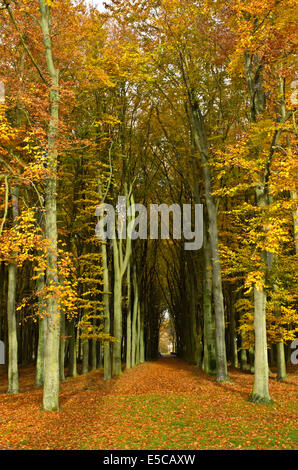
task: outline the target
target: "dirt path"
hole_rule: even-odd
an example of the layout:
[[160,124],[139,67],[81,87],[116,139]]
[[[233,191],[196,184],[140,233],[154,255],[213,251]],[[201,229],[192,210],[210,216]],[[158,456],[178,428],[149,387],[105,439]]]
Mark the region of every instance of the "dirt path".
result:
[[197,369],[174,357],[163,357],[157,361],[144,363],[136,368],[128,371],[116,382],[111,393],[116,394],[126,394],[167,393],[165,394],[173,393],[200,392],[200,386]]

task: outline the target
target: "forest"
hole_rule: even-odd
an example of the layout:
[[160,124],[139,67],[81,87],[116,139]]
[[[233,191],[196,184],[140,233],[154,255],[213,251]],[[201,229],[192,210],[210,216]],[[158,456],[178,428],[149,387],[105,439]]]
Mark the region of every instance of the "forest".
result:
[[[297,131],[297,2],[293,0],[109,0],[100,8],[86,0],[0,0],[0,430],[0,449],[105,449],[294,448],[297,443],[297,366],[298,362],[297,265],[298,248]],[[235,429],[225,421],[232,416]]]

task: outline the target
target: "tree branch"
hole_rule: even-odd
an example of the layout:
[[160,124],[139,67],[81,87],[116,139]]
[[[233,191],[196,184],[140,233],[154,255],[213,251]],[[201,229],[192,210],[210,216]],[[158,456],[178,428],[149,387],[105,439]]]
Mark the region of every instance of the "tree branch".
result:
[[22,44],[35,68],[36,68],[39,75],[44,83],[48,86],[50,86],[48,82],[45,78],[38,64],[34,58],[30,50],[27,45],[23,36],[16,21],[13,13],[9,5],[9,1],[7,0],[3,0],[4,4],[4,8],[2,9],[7,9],[8,12],[14,26],[20,37]]

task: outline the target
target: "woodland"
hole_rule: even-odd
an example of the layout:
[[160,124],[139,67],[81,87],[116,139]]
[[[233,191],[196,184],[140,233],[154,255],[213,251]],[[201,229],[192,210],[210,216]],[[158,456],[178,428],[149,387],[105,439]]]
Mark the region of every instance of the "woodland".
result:
[[[102,12],[85,0],[0,0],[0,342],[4,359],[0,369],[0,449],[215,448],[294,448],[297,443],[297,366],[298,362],[297,265],[298,246],[297,169],[297,0],[109,0]],[[202,247],[186,251],[185,240],[170,232],[169,238],[130,238],[131,229],[139,230],[138,205],[203,205]],[[100,220],[98,209],[111,204],[116,210],[115,238],[99,238],[95,229]],[[125,195],[128,214],[128,237],[121,237],[118,197]],[[170,331],[172,354],[160,358],[160,331]]]

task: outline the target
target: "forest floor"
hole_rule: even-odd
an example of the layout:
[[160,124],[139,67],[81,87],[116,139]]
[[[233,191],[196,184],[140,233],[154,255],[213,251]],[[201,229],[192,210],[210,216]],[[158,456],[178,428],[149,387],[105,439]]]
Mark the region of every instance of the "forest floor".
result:
[[286,383],[279,383],[274,377],[270,378],[270,393],[274,403],[270,405],[252,404],[248,400],[253,384],[253,375],[230,369],[231,383],[217,383],[215,378],[207,376],[196,368],[176,358],[170,357],[146,363],[126,372],[119,378],[104,383],[102,369],[74,378],[70,378],[61,384],[60,411],[55,413],[41,411],[42,389],[34,387],[34,371],[32,367],[22,368],[20,372],[20,394],[11,396],[5,393],[7,387],[5,371],[0,369],[0,449],[148,449],[152,450],[232,449],[298,449],[297,369],[292,370]]

